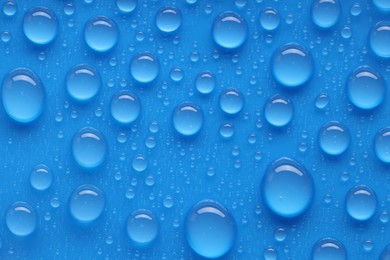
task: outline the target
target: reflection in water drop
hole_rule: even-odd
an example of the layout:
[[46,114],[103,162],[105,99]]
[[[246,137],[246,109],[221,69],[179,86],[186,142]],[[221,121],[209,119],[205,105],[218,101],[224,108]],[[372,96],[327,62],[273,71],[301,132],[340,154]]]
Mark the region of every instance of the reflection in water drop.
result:
[[101,80],[99,72],[93,67],[89,65],[85,64],[80,64],[69,70],[66,79],[66,86],[68,94],[75,100],[81,102],[85,102],[90,100],[96,96],[99,91],[101,84]]
[[53,41],[57,35],[58,27],[58,22],[56,17],[54,13],[50,10],[44,7],[35,7],[28,11],[25,15],[23,21],[23,31],[26,37],[32,42],[39,45],[44,45],[49,43]]
[[130,67],[130,71],[133,78],[140,83],[149,83],[156,79],[159,73],[160,66],[158,61],[156,57],[152,54],[148,52],[144,52],[137,55],[133,57]]
[[110,50],[114,47],[117,42],[119,37],[119,33],[116,24],[110,18],[103,16],[92,17],[85,25],[84,32],[84,39],[87,45],[93,50],[97,52],[106,52]]
[[359,185],[361,186],[356,186],[349,190],[345,200],[346,205],[346,209],[350,217],[356,220],[360,221],[364,221],[369,219],[375,214],[377,205],[377,201],[375,193],[372,189],[367,186]]
[[320,148],[322,149],[322,151],[330,155],[339,155],[345,152],[348,148],[350,144],[350,135],[348,129],[344,126],[336,121],[332,121],[322,126],[319,132],[319,136],[318,136]]
[[312,259],[315,260],[330,260],[328,259],[337,260],[346,260],[347,258],[347,254],[343,244],[335,239],[331,238],[326,238],[319,240],[314,246],[312,252]]
[[141,247],[145,247],[151,244],[156,238],[158,234],[159,230],[159,224],[157,218],[149,211],[142,209],[133,212],[129,217],[127,223],[127,234],[131,241],[137,246]]
[[224,12],[217,17],[214,22],[213,29],[213,38],[216,43],[221,47],[228,49],[235,49],[243,45],[246,39],[247,35],[247,26],[245,21],[237,14],[233,12]]
[[180,104],[174,109],[173,114],[172,121],[173,119],[173,125],[175,130],[182,135],[187,136],[192,136],[198,133],[201,129],[203,125],[203,113],[201,109],[196,104],[189,102],[185,102]]
[[35,211],[29,203],[19,201],[11,205],[7,210],[5,218],[7,227],[11,233],[17,236],[23,237],[32,234],[36,230],[38,223],[37,224],[38,219]]
[[159,30],[166,33],[171,33],[177,31],[181,25],[182,19],[180,11],[177,8],[173,7],[163,7],[163,8],[159,10],[156,16],[156,25]]
[[221,110],[227,114],[233,115],[239,113],[242,109],[244,105],[244,100],[243,96],[239,90],[234,88],[228,88],[221,93],[219,103]]

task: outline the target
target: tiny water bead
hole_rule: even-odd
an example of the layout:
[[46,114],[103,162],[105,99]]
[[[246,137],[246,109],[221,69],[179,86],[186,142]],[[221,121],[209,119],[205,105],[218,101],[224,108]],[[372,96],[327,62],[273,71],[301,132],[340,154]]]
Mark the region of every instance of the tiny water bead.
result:
[[332,238],[324,238],[320,240],[314,245],[312,252],[312,260],[330,260],[328,259],[337,260],[346,260],[347,258],[347,253],[345,249],[343,244],[337,240]]
[[31,173],[30,178],[30,183],[33,188],[40,191],[46,190],[51,186],[53,178],[52,174],[48,167],[46,165],[40,164],[42,165],[37,165]]
[[374,143],[374,147],[375,153],[378,159],[385,163],[390,163],[390,126],[388,126],[378,131],[375,137]]
[[3,13],[7,16],[14,16],[16,14],[17,10],[17,4],[15,2],[11,1],[8,1],[3,4]]
[[228,88],[221,93],[219,101],[219,105],[222,111],[226,113],[227,114],[233,115],[238,113],[243,109],[244,103],[244,98],[242,94],[238,89],[232,88]]
[[272,125],[276,127],[281,127],[285,126],[290,123],[293,117],[293,105],[291,101],[287,98],[283,96],[279,95],[272,96],[274,97],[269,98],[265,105],[264,111],[264,115],[267,122]]
[[383,101],[385,97],[386,91],[386,84],[381,75],[377,72],[366,66],[362,66],[353,71],[349,77],[347,84],[347,89],[349,100],[357,107],[361,109],[372,109],[378,107]]
[[210,258],[216,258],[221,257],[227,253],[234,245],[236,234],[236,225],[234,220],[229,211],[223,206],[217,202],[210,200],[202,200],[196,204],[188,211],[185,222],[185,233],[186,239],[191,248],[198,254],[203,257]]
[[114,21],[107,17],[103,16],[92,17],[85,25],[84,32],[84,39],[87,45],[93,50],[97,52],[106,52],[112,49],[116,44],[119,38],[119,34],[117,26]]
[[137,0],[116,0],[116,5],[118,8],[120,12],[125,13],[125,14],[130,13],[135,10],[135,9],[137,5]]
[[271,67],[273,75],[276,81],[282,85],[288,87],[296,87],[302,85],[308,81],[311,77],[313,73],[314,67],[311,55],[304,47],[298,44],[293,43],[289,43],[281,47],[274,52],[272,59]]
[[66,88],[69,95],[75,100],[81,102],[85,102],[90,100],[94,98],[98,93],[101,86],[101,78],[99,72],[93,67],[89,65],[85,64],[79,64],[74,67],[68,71],[66,79]]
[[375,214],[377,206],[377,200],[375,192],[369,187],[364,185],[360,185],[354,187],[348,191],[345,201],[346,207],[347,212],[351,218],[360,221],[365,221],[371,218]]
[[81,166],[87,168],[94,168],[102,164],[106,158],[107,148],[106,140],[99,130],[90,127],[86,127],[79,130],[74,136],[72,142],[72,150],[73,156],[76,162]]
[[198,92],[205,95],[210,93],[215,89],[216,81],[215,77],[213,73],[208,71],[205,71],[198,74],[195,81],[195,86]]
[[159,230],[159,224],[157,219],[152,212],[144,209],[140,209],[133,212],[129,217],[127,223],[127,234],[131,241],[137,246],[141,247],[145,247],[149,245],[157,238]]
[[143,52],[133,57],[132,62],[131,60],[130,71],[132,76],[137,82],[142,83],[149,83],[156,79],[159,73],[160,67],[159,63],[156,57],[152,54],[148,52]]
[[280,16],[278,11],[272,8],[267,8],[261,12],[260,17],[260,22],[262,27],[266,30],[271,31],[276,30],[280,23]]
[[243,45],[246,39],[247,35],[247,25],[245,21],[237,13],[228,11],[230,12],[225,12],[219,15],[215,20],[213,26],[213,30],[212,32],[213,38],[216,44],[225,49],[234,49],[238,48]]
[[38,224],[38,219],[37,215],[35,211],[31,205],[25,202],[20,201],[12,204],[7,210],[5,218],[7,227],[11,233],[15,235],[20,237],[24,237],[29,235],[33,233],[36,229]]
[[51,42],[56,38],[58,30],[58,22],[56,17],[54,13],[49,9],[45,7],[35,7],[26,12],[23,21],[23,31],[25,36],[32,42],[39,45],[43,45],[47,44]]
[[283,157],[270,164],[264,175],[261,186],[263,198],[267,206],[271,211],[280,216],[290,218],[298,216],[307,210],[311,203],[314,195],[314,186],[312,178],[305,168],[294,160],[286,157]]
[[390,2],[387,0],[373,0],[374,5],[379,9],[379,10],[387,12],[390,11]]
[[119,123],[124,125],[133,123],[139,116],[141,112],[141,104],[138,98],[135,94],[131,93],[128,91],[122,91],[113,96],[111,103],[110,109],[112,117]]
[[88,224],[93,222],[99,218],[102,214],[104,210],[105,206],[105,198],[103,193],[98,187],[91,185],[87,184],[77,187],[72,193],[69,199],[69,209],[72,217],[78,222],[82,224]]
[[347,128],[343,125],[336,121],[332,121],[322,126],[319,132],[318,138],[320,147],[322,151],[329,155],[337,156],[345,152],[348,148],[350,144],[350,134]]
[[390,58],[390,22],[384,21],[377,23],[371,30],[369,38],[370,45],[373,52],[378,56],[384,58]]
[[159,10],[156,16],[156,25],[158,29],[162,32],[167,33],[171,33],[177,31],[181,25],[182,21],[182,18],[181,13],[177,8],[168,6],[170,7],[164,7]]
[[203,113],[199,106],[191,102],[184,102],[175,107],[173,113],[173,117],[172,117],[174,129],[180,134],[184,136],[192,136],[198,133],[201,129],[203,125]]
[[36,74],[28,68],[18,68],[9,72],[4,78],[2,86],[2,99],[3,105],[8,116],[17,122],[22,123],[29,123],[37,119],[42,114],[44,107],[45,94],[44,87]]
[[314,0],[312,6],[311,10],[312,20],[314,24],[321,28],[329,28],[335,25],[338,21],[340,17],[341,9],[340,3],[339,0]]

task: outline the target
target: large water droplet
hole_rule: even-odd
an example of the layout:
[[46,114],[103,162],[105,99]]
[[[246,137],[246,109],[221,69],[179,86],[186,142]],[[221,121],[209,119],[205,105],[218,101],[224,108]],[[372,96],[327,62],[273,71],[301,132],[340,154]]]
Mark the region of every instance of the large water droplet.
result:
[[131,13],[136,8],[137,4],[137,0],[116,0],[116,4],[119,10],[123,13]]
[[70,69],[67,75],[66,81],[66,85],[67,91],[70,96],[77,101],[81,102],[85,102],[90,100],[96,96],[100,88],[101,84],[101,80],[99,72],[93,67],[89,65],[85,64],[80,64]]
[[118,41],[119,33],[116,24],[110,18],[103,16],[99,16],[91,18],[86,24],[84,31],[84,39],[87,45],[93,50],[99,52],[106,52],[113,48]]
[[274,77],[276,81],[283,85],[287,87],[296,87],[301,85],[307,82],[311,77],[313,73],[314,67],[311,55],[303,46],[294,43],[290,43],[281,47],[274,52],[272,59],[272,72]]
[[76,162],[81,166],[87,168],[94,168],[102,164],[106,157],[107,150],[107,146],[106,141],[103,135],[96,129],[90,127],[86,127],[81,129],[74,135],[72,143],[72,150],[73,156]]
[[335,239],[331,238],[326,238],[319,240],[314,246],[312,252],[312,259],[315,260],[330,260],[328,259],[337,260],[346,260],[347,258],[347,254],[345,249],[342,243]]
[[384,128],[377,132],[376,137],[375,135],[374,146],[376,155],[382,162],[386,163],[390,163],[390,126],[389,126],[385,128]]
[[141,109],[141,103],[136,95],[127,91],[122,91],[112,97],[111,104],[111,114],[114,119],[118,122],[122,124],[129,124],[135,121],[139,117]]
[[291,101],[287,98],[283,96],[279,95],[276,95],[270,98],[269,98],[265,105],[264,112],[265,117],[268,123],[274,126],[278,127],[282,127],[290,123],[293,117],[293,106]]
[[149,83],[156,79],[159,73],[159,69],[160,69],[159,63],[156,57],[152,54],[148,52],[144,52],[137,55],[133,57],[130,67],[130,71],[133,78],[137,81],[141,83]]
[[346,209],[350,217],[356,220],[360,221],[364,221],[370,219],[374,214],[376,210],[377,205],[377,201],[375,193],[372,189],[367,186],[360,185],[354,187],[348,191],[345,201],[346,205]]
[[101,216],[104,210],[105,206],[105,198],[103,193],[100,189],[95,186],[87,184],[80,186],[73,191],[69,200],[69,209],[72,216],[75,220],[82,224],[87,224],[91,223],[97,219]]
[[380,57],[385,58],[390,58],[390,22],[384,21],[377,23],[371,30],[369,38],[370,45],[373,52]]
[[58,28],[58,24],[57,19],[54,13],[50,10],[44,7],[35,7],[26,12],[24,17],[23,24],[23,31],[26,37],[32,42],[36,44],[43,45],[47,44],[53,41],[57,34]]
[[262,191],[264,200],[269,209],[270,209],[276,214],[283,217],[295,217],[303,213],[311,204],[314,194],[314,184],[311,176],[302,165],[298,164],[296,161],[289,158],[283,157],[272,163],[268,168],[262,180]]
[[208,71],[205,71],[198,74],[195,81],[195,86],[199,93],[204,94],[208,94],[212,92],[214,90],[216,83],[215,77],[213,73]]
[[53,178],[52,174],[48,167],[46,165],[40,164],[42,165],[37,165],[31,173],[30,178],[30,183],[31,185],[34,189],[42,191],[47,189],[51,186]]
[[8,209],[5,216],[6,224],[10,232],[17,236],[21,236],[22,237],[27,236],[31,234],[36,230],[37,226],[37,216],[35,211],[29,203],[19,201],[11,205]]
[[9,72],[4,78],[2,88],[2,99],[5,110],[9,117],[18,122],[23,123],[28,123],[33,121],[39,117],[43,111],[45,95],[43,86],[37,75],[29,69],[23,68],[18,68]]
[[233,115],[239,113],[242,109],[244,105],[244,100],[243,96],[239,90],[234,88],[228,88],[221,93],[219,103],[221,110],[226,113],[229,114]]
[[156,238],[158,234],[159,230],[159,224],[157,218],[149,211],[142,209],[133,212],[129,217],[127,223],[127,234],[133,243],[138,246],[143,247],[150,245]]
[[226,254],[232,247],[234,243],[236,234],[236,225],[234,220],[229,211],[220,204],[211,200],[203,200],[196,204],[188,211],[185,223],[186,238],[189,245],[195,252],[201,256],[209,258],[217,258]]
[[339,155],[345,152],[348,148],[350,144],[350,135],[348,129],[344,126],[338,122],[332,121],[322,126],[319,132],[318,136],[320,148],[326,153],[330,155]]
[[201,129],[203,125],[203,113],[199,106],[191,102],[185,102],[180,104],[174,109],[173,114],[173,125],[176,131],[181,134],[185,136],[191,136],[197,134]]
[[260,15],[260,22],[262,26],[265,30],[271,31],[276,29],[279,26],[280,22],[280,16],[277,10],[276,10],[272,8],[265,8]]
[[213,29],[213,38],[216,43],[220,46],[226,49],[235,49],[241,46],[245,42],[247,35],[247,27],[246,23],[237,13],[231,12],[224,12],[217,17],[214,22]]
[[333,26],[338,22],[340,15],[341,11],[341,7],[339,1],[337,0],[315,0],[312,5],[311,13],[313,22],[319,27],[322,28],[329,28]]
[[182,18],[180,12],[177,8],[173,7],[162,7],[158,12],[156,16],[156,25],[160,31],[167,33],[171,33],[177,31],[181,25]]
[[390,2],[387,0],[373,0],[374,5],[382,11],[388,12],[389,10],[390,12]]

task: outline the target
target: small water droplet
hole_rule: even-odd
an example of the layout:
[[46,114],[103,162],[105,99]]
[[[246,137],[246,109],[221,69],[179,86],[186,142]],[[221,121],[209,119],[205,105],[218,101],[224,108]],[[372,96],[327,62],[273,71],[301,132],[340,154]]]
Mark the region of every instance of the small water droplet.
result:
[[56,38],[58,30],[58,22],[56,17],[54,13],[49,9],[45,7],[35,7],[26,12],[23,21],[23,31],[25,36],[32,42],[39,45],[43,45],[47,44],[51,42]]
[[346,205],[346,209],[350,217],[356,220],[361,221],[365,221],[371,218],[375,214],[377,205],[377,199],[375,193],[372,189],[367,186],[363,185],[359,185],[354,187],[348,191],[345,201]]
[[148,52],[143,52],[133,57],[130,67],[130,71],[133,78],[140,83],[149,83],[156,79],[159,73],[160,66],[158,61],[156,57],[152,54]]
[[172,33],[178,30],[181,25],[182,19],[181,13],[177,8],[168,6],[170,7],[164,7],[159,10],[156,16],[156,25],[159,30],[165,33]]
[[376,137],[375,135],[374,146],[376,155],[382,162],[386,163],[390,163],[390,127],[385,127],[377,132]]
[[132,163],[132,165],[133,169],[137,171],[137,172],[141,172],[146,170],[148,165],[147,162],[147,161],[143,155],[137,155],[134,159]]
[[33,233],[36,229],[38,224],[37,221],[38,219],[35,211],[31,205],[25,202],[20,201],[12,204],[8,209],[5,216],[6,224],[10,232],[17,236],[24,237],[29,235]]
[[85,25],[84,32],[84,39],[87,45],[93,50],[97,52],[106,52],[110,50],[115,46],[117,42],[119,37],[119,33],[116,24],[110,18],[103,16],[92,17]]
[[137,0],[116,0],[116,4],[118,8],[121,12],[126,14],[131,12],[134,11],[137,5]]
[[201,129],[203,125],[203,113],[201,109],[195,104],[191,102],[185,102],[180,104],[174,109],[172,118],[173,122],[174,129],[180,134],[186,136],[192,136],[198,133]]
[[127,91],[122,91],[114,95],[112,99],[110,108],[112,117],[118,122],[122,124],[130,124],[134,122],[139,116],[141,112],[141,103],[136,95]]
[[332,238],[326,238],[319,240],[314,246],[312,252],[312,259],[315,260],[330,260],[328,259],[337,260],[346,260],[347,258],[347,253],[345,249],[343,244],[337,240]]
[[204,72],[199,73],[195,81],[195,86],[198,92],[202,94],[208,94],[212,92],[215,89],[216,81],[215,77],[213,73],[208,71],[204,71]]
[[175,68],[171,70],[170,74],[170,78],[174,81],[176,82],[180,82],[184,77],[184,73],[182,69],[178,68]]
[[340,16],[341,10],[340,2],[337,0],[314,0],[312,6],[311,13],[313,22],[319,27],[322,28],[329,28],[335,25],[338,21]]
[[390,22],[384,21],[377,23],[371,30],[369,38],[370,45],[373,52],[377,55],[382,58],[390,58]]
[[127,223],[127,234],[130,239],[136,246],[141,247],[145,247],[151,244],[156,238],[158,234],[159,230],[159,224],[157,218],[153,214],[153,213],[147,210],[141,209],[133,212],[129,217]]
[[271,31],[276,30],[280,23],[280,17],[279,12],[275,9],[269,7],[262,11],[262,12],[260,15],[260,22],[262,26],[265,30]]
[[266,119],[268,123],[276,127],[281,127],[285,126],[290,123],[293,117],[294,111],[292,102],[287,98],[283,96],[279,95],[276,95],[270,98],[269,98],[265,105],[264,112],[265,119]]
[[101,86],[101,80],[99,72],[93,67],[89,65],[85,64],[79,64],[69,70],[66,79],[66,86],[68,94],[75,100],[81,102],[86,102],[94,98],[98,93]]
[[329,98],[327,94],[321,94],[316,98],[315,102],[315,106],[319,109],[322,110],[326,108],[328,106],[329,102]]
[[332,121],[322,126],[319,132],[318,138],[320,147],[322,151],[330,155],[335,155],[333,156],[339,155],[345,152],[348,148],[350,144],[350,134],[347,128],[338,122]]
[[275,230],[274,237],[276,241],[281,242],[285,241],[286,237],[287,239],[287,234],[286,230],[282,228],[279,228]]
[[14,16],[16,14],[17,10],[17,4],[15,2],[11,1],[8,1],[3,4],[3,13],[7,16]]
[[51,172],[47,166],[43,164],[39,165],[37,165],[31,173],[30,178],[30,183],[33,188],[40,191],[46,190],[50,187],[52,183],[53,177]]
[[243,109],[244,103],[244,98],[240,91],[238,89],[232,88],[228,88],[222,92],[220,96],[219,103],[221,110],[227,114],[233,115],[238,113]]
[[243,45],[246,39],[247,35],[247,26],[245,21],[237,13],[231,12],[225,12],[216,17],[214,22],[213,29],[213,38],[216,43],[221,47],[227,49],[235,49]]
[[264,251],[263,256],[264,254],[264,259],[267,260],[276,260],[278,255],[276,249],[272,247],[267,247]]

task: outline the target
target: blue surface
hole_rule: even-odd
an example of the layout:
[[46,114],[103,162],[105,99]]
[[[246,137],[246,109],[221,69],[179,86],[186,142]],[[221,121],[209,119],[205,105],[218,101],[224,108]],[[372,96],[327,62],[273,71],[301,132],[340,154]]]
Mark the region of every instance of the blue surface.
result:
[[390,6],[386,0],[272,1],[261,0],[209,1],[138,1],[132,0],[26,1],[2,2],[0,44],[1,61],[0,158],[0,259],[200,259],[204,256],[233,259],[390,259],[389,213],[390,209],[390,118],[389,82],[390,62]]

